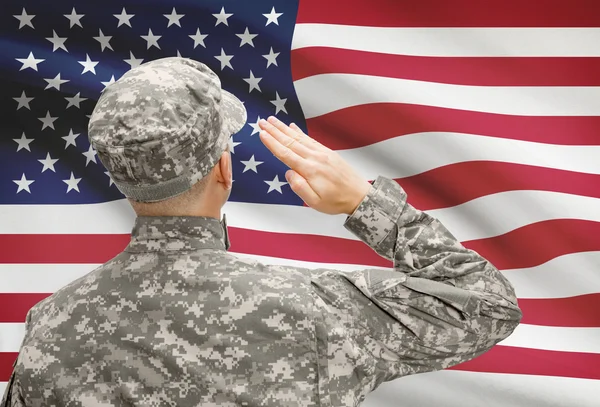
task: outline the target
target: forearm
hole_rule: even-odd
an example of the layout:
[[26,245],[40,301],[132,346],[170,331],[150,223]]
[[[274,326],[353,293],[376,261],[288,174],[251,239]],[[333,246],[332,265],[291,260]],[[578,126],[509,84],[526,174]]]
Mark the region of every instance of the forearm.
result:
[[[345,226],[381,255],[393,261],[395,270],[404,274],[407,278],[401,284],[404,288],[436,298],[473,318],[478,316],[506,321],[514,329],[521,317],[514,290],[511,284],[492,264],[477,253],[466,248],[437,220],[407,203],[405,191],[394,181],[380,177],[353,215],[347,219]],[[431,306],[423,311],[438,317],[444,317],[442,310]],[[479,322],[471,318],[471,322],[475,327]],[[422,303],[426,305],[428,301],[418,298]]]

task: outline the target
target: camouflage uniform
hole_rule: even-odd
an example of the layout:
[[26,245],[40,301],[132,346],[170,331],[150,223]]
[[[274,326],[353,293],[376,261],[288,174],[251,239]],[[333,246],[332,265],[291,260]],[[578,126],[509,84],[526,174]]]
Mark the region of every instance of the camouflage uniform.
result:
[[28,314],[26,334],[5,398],[11,406],[355,406],[380,383],[411,374],[443,369],[478,356],[512,333],[522,317],[511,285],[494,266],[474,252],[466,249],[435,219],[407,204],[405,191],[395,182],[380,176],[358,208],[346,221],[344,226],[381,255],[394,262],[394,270],[368,269],[350,272],[267,265],[242,259],[227,252],[228,242],[226,226],[217,219],[201,217],[137,217],[130,244],[117,257],[36,305]]

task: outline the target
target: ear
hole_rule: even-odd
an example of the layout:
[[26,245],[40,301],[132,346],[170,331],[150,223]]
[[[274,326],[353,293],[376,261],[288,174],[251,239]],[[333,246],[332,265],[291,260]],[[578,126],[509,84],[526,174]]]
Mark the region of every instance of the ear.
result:
[[224,151],[221,156],[219,161],[215,169],[217,170],[216,173],[217,181],[227,190],[232,189],[232,171],[231,156],[228,151]]

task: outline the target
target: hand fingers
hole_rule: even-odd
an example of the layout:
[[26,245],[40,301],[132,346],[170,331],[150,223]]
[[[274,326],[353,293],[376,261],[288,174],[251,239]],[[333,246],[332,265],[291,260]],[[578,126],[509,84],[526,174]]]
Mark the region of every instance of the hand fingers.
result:
[[274,126],[280,131],[289,137],[296,139],[299,143],[307,147],[312,149],[314,146],[313,140],[300,129],[296,125],[294,129],[283,122],[272,116],[268,118],[268,122]]
[[289,127],[299,133],[305,136],[305,143],[302,144],[304,144],[308,147],[314,149],[327,150],[331,150],[316,140],[305,134],[295,123],[290,123]]
[[259,134],[261,140],[266,147],[281,161],[289,167],[295,170],[300,172],[304,169],[305,165],[303,165],[305,160],[300,156],[290,149],[281,144],[278,140],[266,131],[262,130]]
[[297,139],[301,144],[307,147],[312,150],[328,150],[325,146],[313,139],[302,131],[298,126],[293,123],[288,126],[284,123],[276,118],[272,116],[268,118],[268,122],[272,124],[279,130],[283,133],[290,137]]
[[[301,143],[299,139],[302,136],[299,134],[294,134],[295,132],[290,135],[287,134],[274,125],[273,123],[261,120],[259,124],[261,128],[265,130],[285,147],[289,148],[302,157],[307,157],[310,153],[310,149],[309,149]],[[284,124],[283,126],[288,127]]]
[[309,207],[316,206],[320,199],[317,193],[311,188],[306,179],[296,172],[292,170],[288,170],[285,175],[286,179],[294,193],[296,193]]

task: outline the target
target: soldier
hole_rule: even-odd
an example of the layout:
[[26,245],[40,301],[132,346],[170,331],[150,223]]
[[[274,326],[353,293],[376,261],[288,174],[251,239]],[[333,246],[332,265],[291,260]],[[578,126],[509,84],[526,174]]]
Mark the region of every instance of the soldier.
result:
[[233,183],[228,140],[247,121],[244,107],[234,96],[222,90],[218,77],[207,66],[187,58],[164,58],[135,67],[102,93],[89,122],[89,138],[104,165],[137,214],[129,246],[113,259],[34,306],[27,316],[25,337],[2,406],[356,406],[381,383],[407,375],[443,369],[477,357],[511,334],[522,318],[512,286],[490,262],[462,246],[439,221],[407,204],[405,191],[393,180],[380,177],[372,184],[361,178],[339,155],[307,136],[296,126],[289,127],[272,117],[260,123],[260,138],[270,151],[292,169],[285,175],[291,187],[310,207],[327,214],[346,214],[345,227],[382,256],[394,262],[393,270],[367,269],[349,272],[261,264],[229,255],[226,223],[219,220]]

